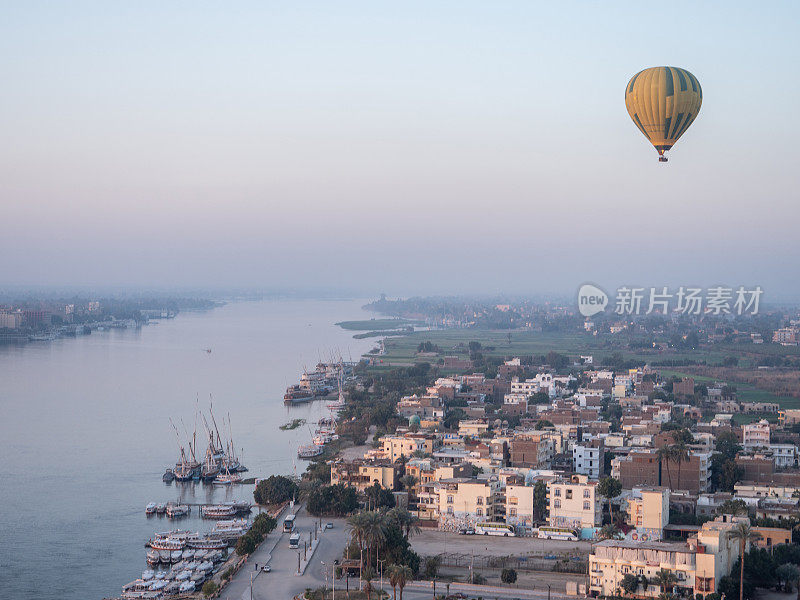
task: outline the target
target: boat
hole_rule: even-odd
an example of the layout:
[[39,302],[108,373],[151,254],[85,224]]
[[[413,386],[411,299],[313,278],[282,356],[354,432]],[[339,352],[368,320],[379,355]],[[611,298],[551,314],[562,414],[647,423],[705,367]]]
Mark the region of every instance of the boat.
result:
[[155,578],[161,580],[162,580],[166,579],[167,571],[161,570],[157,570],[159,571],[155,571]]
[[175,563],[179,562],[182,558],[182,551],[180,550],[175,550],[171,552],[170,557],[170,561],[171,563]]
[[164,564],[171,564],[171,557],[172,551],[166,550],[158,550],[159,557],[159,561]]
[[159,514],[165,514],[166,510],[166,504],[162,503],[156,505],[156,513]]
[[157,505],[155,502],[151,502],[146,505],[145,510],[146,515],[151,515],[156,513]]
[[226,485],[237,484],[242,482],[242,477],[236,473],[232,473],[226,470],[226,472],[218,475],[214,481],[215,484]]
[[196,586],[194,581],[185,581],[180,585],[179,590],[180,593],[192,592],[194,591]]
[[324,447],[320,445],[310,444],[312,445],[300,445],[298,448],[298,457],[302,459],[308,459],[313,458],[320,455],[324,452]]
[[155,574],[153,570],[147,570],[143,571],[141,579],[144,581],[148,581],[153,579]]
[[186,548],[182,553],[182,559],[185,560],[190,560],[193,558],[194,554],[194,550],[190,548]]
[[206,572],[198,570],[191,575],[190,580],[191,581],[198,585],[204,581],[206,577]]
[[170,538],[157,538],[150,541],[150,546],[152,549],[169,551],[182,550],[186,544],[185,540]]
[[305,389],[296,384],[288,387],[284,396],[284,404],[289,405],[305,403],[313,400],[315,396],[309,389]]
[[209,537],[207,538],[203,538],[193,539],[188,542],[189,547],[197,549],[210,550],[219,550],[227,548],[227,543],[225,540],[218,538],[213,538]]
[[187,505],[177,504],[179,505],[172,504],[168,504],[166,508],[166,514],[168,518],[178,518],[186,516],[190,514],[190,507]]
[[151,591],[157,591],[162,590],[167,586],[167,582],[162,579],[163,580],[158,580],[154,582],[152,586],[150,588]]
[[164,592],[168,594],[174,594],[180,591],[180,584],[174,581],[170,583],[164,588]]
[[221,505],[207,505],[201,507],[201,514],[203,518],[210,519],[219,519],[233,516],[238,512],[236,506],[231,504],[223,504]]
[[243,529],[248,527],[248,519],[232,519],[230,520],[225,520],[217,521],[214,526],[214,530],[221,531],[235,529]]
[[184,570],[179,573],[178,574],[175,579],[177,581],[183,581],[188,580],[191,575],[191,571],[187,570]]
[[172,468],[167,468],[165,472],[162,476],[162,481],[166,483],[170,483],[175,480],[176,477],[174,472]]
[[161,560],[160,554],[158,550],[152,550],[152,549],[147,552],[146,559],[147,563],[152,566],[158,564]]

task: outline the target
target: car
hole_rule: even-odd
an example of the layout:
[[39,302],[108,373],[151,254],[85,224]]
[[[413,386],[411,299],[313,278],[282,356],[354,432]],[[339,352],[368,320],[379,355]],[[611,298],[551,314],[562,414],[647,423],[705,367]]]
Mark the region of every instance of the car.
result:
[[475,535],[476,533],[475,529],[471,528],[463,528],[459,530],[459,534],[462,535]]
[[261,567],[262,572],[268,573],[271,572],[271,568],[270,565],[266,564]]
[[334,524],[331,522],[327,522],[325,526],[325,529],[332,529],[334,528]]

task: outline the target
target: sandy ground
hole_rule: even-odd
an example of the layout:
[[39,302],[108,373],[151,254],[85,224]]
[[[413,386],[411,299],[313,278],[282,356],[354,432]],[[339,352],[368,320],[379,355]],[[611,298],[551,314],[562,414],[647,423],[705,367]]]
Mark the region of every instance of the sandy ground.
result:
[[536,538],[481,536],[469,536],[423,528],[419,534],[413,536],[411,540],[414,549],[419,555],[428,556],[444,553],[453,553],[470,554],[474,552],[476,556],[506,556],[517,555],[542,556],[550,554],[559,555],[566,552],[570,555],[586,557],[590,549],[590,542],[573,542],[554,540],[544,540]]

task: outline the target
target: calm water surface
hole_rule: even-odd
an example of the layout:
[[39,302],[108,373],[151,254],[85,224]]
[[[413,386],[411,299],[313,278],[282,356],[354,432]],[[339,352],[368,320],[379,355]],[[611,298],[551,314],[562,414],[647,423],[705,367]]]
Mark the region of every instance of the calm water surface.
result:
[[[193,429],[195,404],[206,410],[211,394],[218,421],[230,412],[234,440],[251,477],[305,470],[305,463],[295,458],[297,444],[311,442],[309,427],[283,432],[277,427],[297,416],[312,422],[326,411],[322,402],[290,409],[281,404],[284,388],[297,380],[300,372],[336,352],[354,359],[372,346],[371,340],[353,340],[350,333],[333,326],[339,320],[365,317],[360,301],[266,301],[229,304],[209,312],[189,313],[136,330],[119,330],[16,347],[0,346],[0,597],[12,599],[98,599],[119,594],[121,585],[136,578],[146,566],[144,544],[155,532],[171,528],[172,522],[162,517],[144,517],[145,503],[183,499],[197,502],[252,499],[252,486],[221,487],[196,484],[162,484],[160,474],[178,458],[177,442],[168,417]],[[179,522],[182,529],[201,530],[211,528],[195,515]]]

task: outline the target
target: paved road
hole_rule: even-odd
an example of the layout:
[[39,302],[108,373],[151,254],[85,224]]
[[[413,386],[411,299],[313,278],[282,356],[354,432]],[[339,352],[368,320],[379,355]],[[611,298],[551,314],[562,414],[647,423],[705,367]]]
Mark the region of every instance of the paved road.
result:
[[[227,600],[251,600],[250,580],[253,575],[252,600],[287,600],[309,588],[314,589],[325,585],[326,568],[320,562],[326,562],[329,586],[331,579],[330,566],[335,558],[340,558],[348,537],[347,527],[343,519],[324,519],[323,523],[334,522],[334,530],[325,530],[320,535],[320,543],[303,576],[297,576],[298,558],[298,550],[288,548],[289,533],[282,533],[282,518],[278,528],[270,535],[225,588],[221,597]],[[300,554],[303,552],[303,541],[307,541],[309,532],[313,532],[317,519],[307,514],[303,507],[297,513],[295,530],[301,534]],[[262,565],[267,562],[273,570],[268,574],[255,570],[255,564]]]

